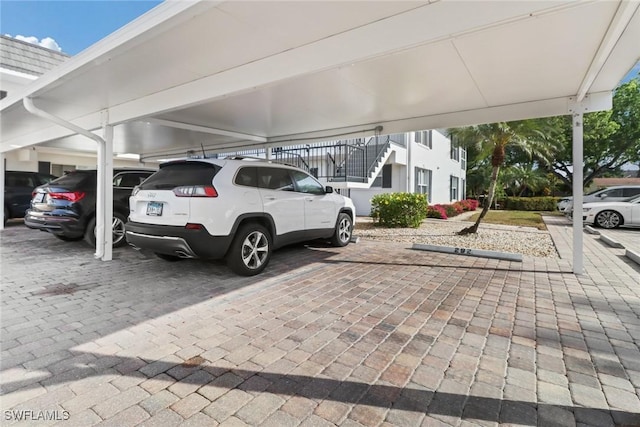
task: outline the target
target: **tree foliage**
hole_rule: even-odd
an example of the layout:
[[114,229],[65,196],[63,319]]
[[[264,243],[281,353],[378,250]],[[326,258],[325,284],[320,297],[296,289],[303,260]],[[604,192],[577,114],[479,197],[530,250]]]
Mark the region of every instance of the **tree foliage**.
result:
[[[554,138],[549,138],[550,132],[545,132],[546,128],[530,120],[525,121],[492,123],[452,129],[448,132],[452,139],[476,154],[473,164],[478,170],[486,171],[490,166],[491,172],[488,195],[485,199],[483,209],[475,223],[459,232],[463,235],[477,232],[480,223],[488,211],[492,202],[498,186],[500,168],[505,164],[505,160],[509,157],[529,159],[529,163],[536,161],[549,164],[554,156],[557,148]],[[488,163],[482,159],[489,159]]]
[[[584,152],[583,187],[588,187],[594,178],[610,175],[627,163],[640,163],[640,80],[636,78],[618,87],[614,93],[612,110],[584,114],[583,132]],[[553,173],[569,187],[573,185],[572,130],[572,119],[569,115],[533,120],[543,126],[554,129],[562,148],[548,170]]]

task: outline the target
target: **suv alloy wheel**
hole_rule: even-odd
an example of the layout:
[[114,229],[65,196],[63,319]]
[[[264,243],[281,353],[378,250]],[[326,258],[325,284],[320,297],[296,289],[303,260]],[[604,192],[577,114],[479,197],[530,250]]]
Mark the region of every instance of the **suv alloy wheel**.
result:
[[331,242],[333,246],[341,247],[345,246],[349,243],[351,239],[352,229],[353,225],[350,216],[344,213],[339,213],[338,219],[335,232]]
[[264,270],[268,264],[271,257],[271,239],[268,231],[262,226],[256,223],[248,223],[239,229],[230,248],[226,257],[228,265],[235,273],[245,276],[252,276],[258,274]]

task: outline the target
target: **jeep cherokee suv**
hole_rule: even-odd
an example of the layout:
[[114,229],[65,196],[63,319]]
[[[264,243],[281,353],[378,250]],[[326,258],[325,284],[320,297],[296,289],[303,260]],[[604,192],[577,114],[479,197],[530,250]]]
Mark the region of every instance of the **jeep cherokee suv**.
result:
[[294,167],[262,161],[231,159],[190,159],[164,163],[157,172],[134,190],[130,199],[129,221],[126,225],[126,239],[132,246],[154,252],[160,258],[171,261],[187,258],[226,259],[230,268],[238,274],[249,276],[260,273],[267,266],[273,250],[288,244],[316,239],[330,239],[334,246],[345,246],[350,242],[355,216],[355,208],[351,200],[333,192],[331,187],[325,187],[309,174]]

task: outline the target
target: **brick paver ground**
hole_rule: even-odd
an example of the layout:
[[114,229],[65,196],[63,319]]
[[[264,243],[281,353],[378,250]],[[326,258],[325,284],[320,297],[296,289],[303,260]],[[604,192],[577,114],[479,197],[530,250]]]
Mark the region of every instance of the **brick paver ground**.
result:
[[115,251],[113,262],[94,261],[91,249],[83,244],[58,241],[55,237],[14,224],[0,233],[1,303],[1,400],[3,425],[155,425],[162,426],[263,425],[267,426],[488,425],[501,424],[583,426],[640,425],[640,269],[589,235],[585,235],[586,274],[577,277],[571,273],[571,231],[562,218],[549,218],[550,230],[562,259],[526,258],[522,263],[413,251],[405,244],[366,241],[340,249],[319,245],[290,247],[276,253],[266,273],[254,278],[235,277],[223,264],[198,261],[167,262],[124,248]]

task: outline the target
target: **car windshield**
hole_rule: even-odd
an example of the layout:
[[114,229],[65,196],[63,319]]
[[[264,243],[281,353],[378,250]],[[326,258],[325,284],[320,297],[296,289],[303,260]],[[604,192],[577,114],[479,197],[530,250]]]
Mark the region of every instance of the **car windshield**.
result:
[[603,190],[604,189],[600,188],[598,189],[597,189],[585,194],[585,196],[593,195],[593,194],[603,191]]

